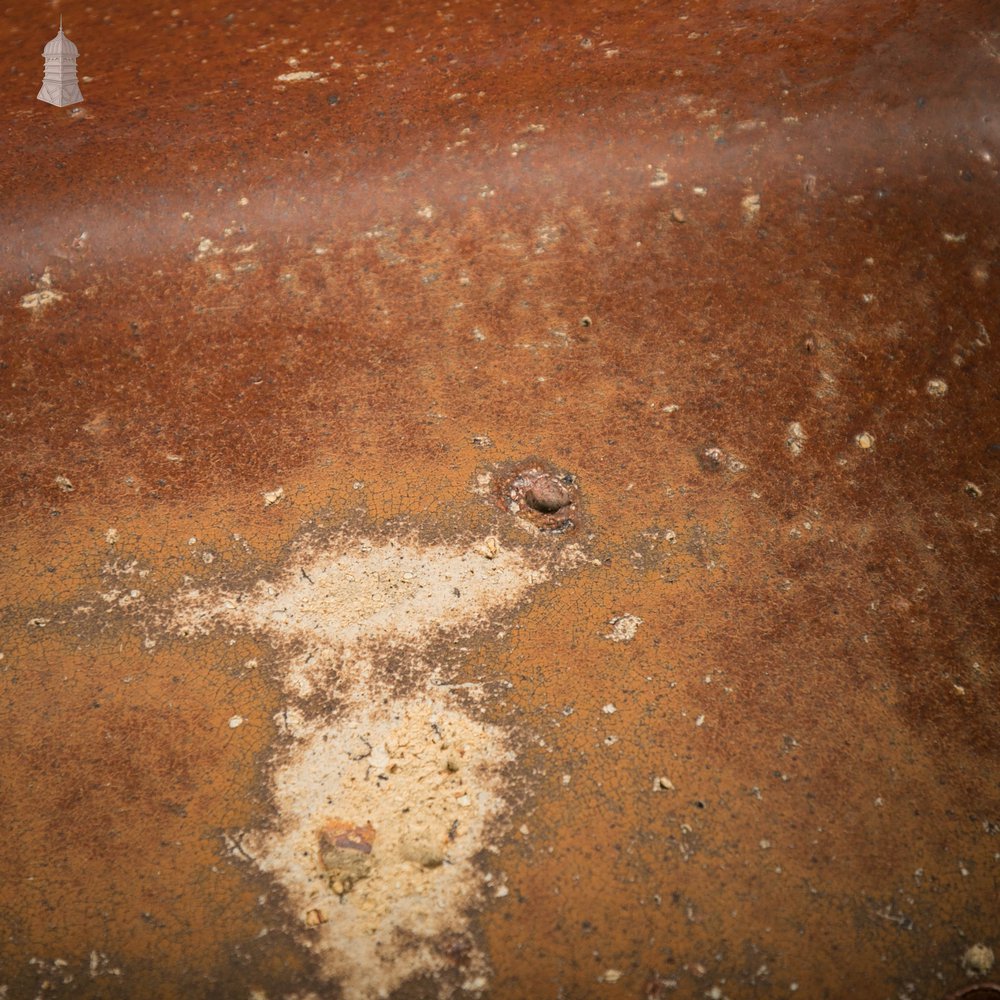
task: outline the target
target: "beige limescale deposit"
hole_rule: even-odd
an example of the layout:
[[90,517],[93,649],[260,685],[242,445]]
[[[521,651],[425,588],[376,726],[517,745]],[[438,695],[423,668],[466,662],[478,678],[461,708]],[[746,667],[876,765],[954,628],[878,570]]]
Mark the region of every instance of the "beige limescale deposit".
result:
[[615,642],[629,642],[635,639],[640,625],[644,623],[642,618],[629,614],[624,614],[613,617],[609,622],[610,631],[602,637]]
[[[438,947],[445,936],[463,932],[469,921],[464,911],[479,900],[482,881],[472,860],[486,845],[488,826],[505,812],[503,768],[513,759],[505,732],[473,720],[459,709],[431,696],[414,696],[368,711],[361,708],[326,726],[300,720],[290,723],[297,741],[273,773],[273,794],[280,821],[276,829],[247,835],[241,846],[281,883],[326,973],[339,981],[346,997],[383,997],[407,978],[445,965]],[[484,981],[488,970],[484,956],[471,950],[463,970],[466,989]]]
[[[531,589],[547,581],[558,568],[571,566],[580,558],[576,548],[565,549],[557,567],[545,562],[532,562],[516,549],[495,549],[486,555],[486,542],[480,539],[465,546],[427,545],[404,541],[337,538],[323,545],[306,541],[289,557],[287,568],[275,582],[263,580],[247,592],[189,590],[180,596],[172,617],[172,626],[184,634],[204,633],[222,625],[267,634],[277,644],[313,647],[306,654],[289,663],[286,679],[290,692],[305,695],[336,680],[350,681],[365,671],[363,661],[372,652],[400,646],[415,652],[442,631],[460,631],[489,620],[491,614],[516,605]],[[355,664],[349,673],[340,668],[347,659]]]
[[[468,935],[471,911],[482,902],[484,881],[474,862],[506,815],[513,747],[507,731],[472,717],[467,707],[471,686],[459,685],[466,703],[439,679],[430,642],[509,619],[535,588],[586,561],[576,545],[535,553],[472,539],[461,545],[423,544],[410,538],[362,538],[340,535],[328,540],[305,539],[293,549],[275,579],[261,580],[241,592],[220,587],[185,590],[176,597],[167,627],[188,636],[221,630],[250,631],[268,640],[280,658],[279,677],[289,698],[335,690],[336,714],[311,716],[292,707],[281,712],[281,725],[292,741],[274,755],[270,783],[275,815],[266,828],[241,832],[231,842],[282,887],[302,944],[316,954],[325,976],[339,984],[347,1000],[383,997],[412,977],[456,967],[448,953],[461,938],[461,975],[441,982],[442,997],[454,988],[473,996],[489,986],[489,965]],[[405,657],[411,679],[405,696],[391,690],[381,669]],[[455,643],[448,646],[452,660],[462,655]]]

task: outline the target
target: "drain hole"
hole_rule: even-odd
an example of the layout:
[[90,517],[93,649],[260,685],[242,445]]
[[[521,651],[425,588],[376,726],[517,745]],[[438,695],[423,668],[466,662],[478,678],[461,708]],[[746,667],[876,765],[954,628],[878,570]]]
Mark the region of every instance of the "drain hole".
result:
[[549,514],[557,512],[570,504],[572,500],[570,493],[561,483],[553,477],[545,475],[537,478],[525,492],[524,498],[528,506],[541,513]]

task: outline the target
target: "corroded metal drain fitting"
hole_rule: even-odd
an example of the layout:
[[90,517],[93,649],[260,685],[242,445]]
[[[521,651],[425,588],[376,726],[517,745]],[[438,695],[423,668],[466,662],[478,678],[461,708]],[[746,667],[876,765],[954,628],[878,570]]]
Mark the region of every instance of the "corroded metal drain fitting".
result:
[[574,529],[577,524],[580,495],[578,481],[573,474],[551,468],[539,462],[529,462],[516,465],[500,472],[495,479],[499,504],[507,512],[518,516],[542,531],[562,532]]
[[1000,984],[994,983],[979,983],[966,986],[948,995],[947,1000],[997,1000],[1000,996]]

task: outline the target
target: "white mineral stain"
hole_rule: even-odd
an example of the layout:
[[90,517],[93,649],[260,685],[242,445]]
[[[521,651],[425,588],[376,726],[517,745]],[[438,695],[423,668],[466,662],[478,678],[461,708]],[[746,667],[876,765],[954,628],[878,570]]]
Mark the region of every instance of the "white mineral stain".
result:
[[36,291],[22,296],[19,303],[21,308],[32,310],[41,309],[54,302],[61,301],[65,295],[52,287],[52,276],[50,268],[46,267],[43,273],[35,283]]
[[[292,549],[280,574],[240,592],[219,588],[183,591],[175,600],[166,626],[186,636],[221,628],[264,635],[274,647],[285,692],[290,696],[337,689],[336,714],[307,715],[289,707],[278,720],[289,740],[274,757],[270,784],[276,816],[265,828],[241,832],[229,842],[282,886],[302,945],[315,953],[323,974],[340,985],[345,1000],[376,1000],[408,980],[454,967],[437,946],[443,934],[465,936],[487,889],[474,861],[489,844],[490,829],[506,815],[513,749],[506,730],[474,719],[462,705],[479,685],[438,685],[435,666],[426,662],[432,639],[493,622],[526,598],[531,589],[585,561],[579,548],[568,545],[556,556],[501,546],[493,536],[452,544],[423,544],[412,538],[340,536],[325,540],[305,539]],[[439,996],[482,991],[490,982],[488,962],[469,937],[461,984],[439,981]],[[406,696],[399,696],[380,677],[378,668],[402,649],[412,677]]]
[[760,212],[761,204],[761,199],[760,195],[755,193],[745,196],[741,201],[741,206],[743,218],[746,223],[750,223],[755,222]]
[[[486,619],[491,612],[515,604],[533,587],[547,581],[553,569],[531,563],[516,549],[503,548],[488,556],[493,548],[481,542],[459,547],[441,545],[423,546],[402,542],[340,539],[328,547],[305,543],[292,554],[282,575],[274,582],[262,580],[245,593],[192,590],[181,594],[173,618],[174,627],[187,634],[205,632],[220,623],[267,634],[280,645],[306,645],[310,651],[289,661],[285,681],[290,691],[304,695],[343,672],[339,667],[344,658],[356,661],[351,671],[357,681],[367,672],[368,653],[377,647],[406,645],[411,650],[423,645],[441,630],[462,630]],[[576,550],[568,550],[566,558],[572,563]]]
[[982,943],[975,943],[966,950],[962,958],[962,964],[969,975],[983,975],[988,973],[992,970],[995,960],[995,955],[993,949]]
[[63,299],[63,293],[52,289],[42,289],[42,290],[24,295],[20,300],[20,306],[25,309],[36,310]]
[[643,624],[643,619],[630,614],[624,614],[614,617],[609,621],[610,631],[602,636],[603,638],[617,642],[628,642],[633,640],[637,633],[639,625]]
[[[440,935],[462,933],[469,927],[466,912],[483,894],[473,857],[485,847],[487,826],[505,811],[503,769],[513,758],[503,731],[471,719],[439,697],[416,695],[373,707],[358,706],[332,724],[292,719],[288,723],[297,741],[276,768],[271,782],[279,819],[274,828],[244,837],[242,847],[285,888],[295,917],[311,929],[303,939],[316,954],[326,974],[339,981],[345,997],[360,1000],[385,996],[408,979],[446,964],[433,944]],[[367,849],[354,852],[364,864],[353,870],[356,880],[345,879],[336,857],[323,851],[324,830],[366,830],[366,837],[352,842]],[[481,977],[489,973],[484,956],[474,951],[465,974]]]
[[197,245],[194,257],[195,260],[201,260],[210,254],[217,255],[222,253],[221,248],[217,247],[209,237],[202,237],[199,241]]
[[807,436],[800,422],[794,422],[788,425],[786,432],[786,444],[792,455],[798,457],[803,451]]

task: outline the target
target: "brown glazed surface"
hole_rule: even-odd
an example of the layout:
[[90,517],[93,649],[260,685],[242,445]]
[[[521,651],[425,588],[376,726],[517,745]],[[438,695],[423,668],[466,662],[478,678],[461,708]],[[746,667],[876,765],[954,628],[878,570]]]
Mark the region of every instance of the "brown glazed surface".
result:
[[[937,998],[970,983],[962,958],[976,942],[1000,951],[1000,568],[997,515],[1000,457],[1000,30],[995,3],[841,2],[399,2],[62,5],[67,34],[78,46],[83,105],[59,109],[35,100],[60,5],[11,0],[0,8],[0,594],[0,997],[365,999],[368,986],[329,972],[310,943],[337,925],[297,913],[277,880],[233,847],[235,832],[280,828],[273,790],[288,705],[336,729],[347,711],[330,689],[290,695],[281,651],[267,632],[219,627],[188,635],[168,624],[180,589],[244,591],[286,566],[308,525],[357,538],[412,537],[415,547],[500,545],[481,564],[578,551],[579,559],[489,620],[379,650],[357,691],[407,690],[430,662],[450,684],[483,683],[484,698],[460,709],[509,741],[504,807],[489,823],[456,932],[433,941],[434,961],[388,990],[402,998]],[[519,469],[571,476],[572,526],[551,530],[562,514],[511,509],[497,494]],[[368,815],[315,817],[365,829]],[[436,857],[419,877],[451,877]]]

